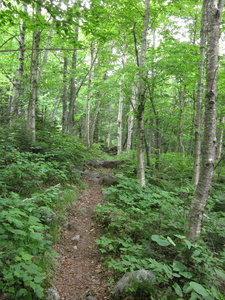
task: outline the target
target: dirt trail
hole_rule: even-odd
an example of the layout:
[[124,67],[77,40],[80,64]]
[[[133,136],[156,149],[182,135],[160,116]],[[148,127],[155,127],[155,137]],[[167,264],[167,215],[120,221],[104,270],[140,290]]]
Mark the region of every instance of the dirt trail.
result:
[[[58,259],[58,268],[53,283],[59,294],[61,300],[81,300],[86,299],[89,294],[96,299],[109,299],[109,293],[107,290],[107,275],[103,270],[103,266],[95,241],[100,235],[99,228],[93,217],[93,211],[96,205],[104,201],[102,191],[101,192],[102,186],[96,178],[91,176],[91,173],[98,171],[96,170],[90,170],[89,174],[85,176],[83,181],[87,184],[87,188],[81,191],[76,203],[71,206],[68,215],[66,228],[62,228],[60,243],[54,246],[54,248],[59,255]],[[73,236],[75,240],[72,241]]]

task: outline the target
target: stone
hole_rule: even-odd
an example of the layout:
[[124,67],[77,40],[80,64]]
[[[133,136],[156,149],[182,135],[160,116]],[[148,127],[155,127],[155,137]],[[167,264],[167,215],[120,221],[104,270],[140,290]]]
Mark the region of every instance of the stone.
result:
[[68,221],[66,221],[63,226],[65,228],[70,231],[76,231],[77,230],[76,225]]
[[106,161],[102,161],[101,164],[103,167],[108,168],[116,168],[124,163],[124,161],[110,160],[104,160]]
[[107,175],[102,178],[102,183],[106,186],[112,186],[112,185],[114,186],[118,184],[119,182],[119,180],[116,176],[112,175]]
[[125,292],[125,291],[128,287],[132,287],[133,283],[139,282],[137,283],[144,283],[153,284],[155,280],[155,277],[150,271],[142,269],[143,270],[139,270],[132,272],[126,273],[117,283],[114,287],[112,291],[112,293],[114,297],[114,299],[120,299],[120,298]]
[[91,296],[87,296],[86,299],[87,300],[97,300],[97,299]]
[[99,162],[93,160],[89,160],[87,163],[87,165],[94,167],[98,167],[99,166]]
[[75,245],[77,245],[80,239],[80,235],[76,235],[71,239]]
[[100,178],[101,176],[99,172],[93,172],[92,177],[96,178]]
[[60,297],[57,290],[54,288],[50,288],[46,290],[47,298],[47,300],[60,300]]

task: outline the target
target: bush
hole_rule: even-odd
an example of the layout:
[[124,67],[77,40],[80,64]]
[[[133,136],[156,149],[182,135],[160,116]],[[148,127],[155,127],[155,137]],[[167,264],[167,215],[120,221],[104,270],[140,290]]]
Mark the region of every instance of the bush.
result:
[[[187,231],[187,225],[186,220],[188,209],[187,210],[186,196],[183,197],[184,192],[190,192],[190,186],[178,188],[173,192],[166,191],[157,186],[149,184],[144,188],[139,187],[137,180],[124,178],[119,185],[105,189],[104,192],[108,201],[107,203],[100,205],[96,208],[96,217],[104,229],[105,234],[96,241],[102,254],[105,258],[107,267],[113,269],[116,277],[120,276],[126,272],[141,269],[146,269],[151,271],[156,277],[155,287],[141,297],[146,299],[223,299],[222,292],[220,292],[220,284],[225,278],[223,261],[224,253],[215,253],[215,248],[211,249],[203,241],[198,245],[193,244],[186,239],[183,233]],[[137,290],[132,290],[133,299],[138,299],[140,292],[137,287]],[[207,226],[219,233],[218,228]],[[224,235],[221,230],[220,235]],[[179,197],[182,193],[182,199]],[[210,232],[206,232],[204,236]]]

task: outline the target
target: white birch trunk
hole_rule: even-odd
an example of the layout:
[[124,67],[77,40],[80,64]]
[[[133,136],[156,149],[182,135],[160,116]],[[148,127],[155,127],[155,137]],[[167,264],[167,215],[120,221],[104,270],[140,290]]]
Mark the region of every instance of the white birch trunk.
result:
[[194,154],[194,166],[193,170],[192,183],[195,185],[197,185],[199,178],[200,169],[201,149],[202,124],[202,104],[204,84],[204,71],[206,46],[207,26],[207,12],[208,0],[203,0],[202,13],[201,30],[200,37],[200,55],[201,57],[199,61],[198,72],[199,76],[197,94],[196,103],[195,126],[195,131]]
[[86,143],[87,147],[89,147],[91,146],[90,135],[90,121],[91,103],[91,93],[92,75],[92,69],[94,61],[94,48],[95,50],[94,43],[91,47],[91,56],[90,67],[90,71],[88,77],[88,89],[87,93],[86,108],[86,116],[85,131]]
[[122,152],[122,126],[123,118],[122,120],[123,112],[123,88],[124,74],[123,74],[121,79],[120,86],[119,102],[118,105],[118,117],[117,122],[118,126],[117,137],[117,155],[120,155]]
[[131,150],[132,144],[132,137],[134,122],[134,112],[136,105],[136,86],[134,85],[132,93],[132,96],[131,101],[129,114],[128,119],[128,129],[127,144],[127,148],[126,150],[128,154]]
[[[69,100],[69,104],[68,119],[67,117],[68,123],[68,130],[70,135],[73,135],[74,133],[74,119],[75,109],[76,91],[76,78],[75,78],[77,63],[77,50],[74,50],[72,57],[72,72],[71,70],[72,76],[70,80],[70,87]],[[78,41],[78,26],[75,30],[75,41]]]
[[225,118],[224,116],[220,118],[220,126],[221,126],[218,133],[217,143],[216,154],[216,160],[220,160],[222,152],[223,143],[224,129]]
[[[137,132],[138,136],[137,155],[137,176],[139,180],[141,186],[144,187],[145,185],[145,174],[144,151],[144,112],[145,104],[146,96],[145,98],[146,89],[146,85],[144,79],[146,77],[146,73],[141,70],[139,74],[138,100],[137,107]],[[141,47],[140,60],[139,67],[141,68],[145,65],[146,59],[147,37],[149,20],[150,16],[149,14],[150,10],[150,0],[145,0],[145,11],[143,31],[142,36]]]
[[201,235],[202,220],[204,211],[208,196],[209,191],[211,187],[212,177],[214,170],[214,166],[216,143],[216,109],[218,66],[218,51],[220,32],[221,17],[225,0],[221,0],[217,5],[215,0],[209,0],[208,13],[208,19],[209,23],[208,30],[208,43],[207,56],[206,79],[206,95],[205,99],[206,103],[205,108],[204,134],[204,138],[202,150],[202,162],[200,170],[200,176],[191,205],[188,218],[189,222],[189,236],[190,240],[195,240]]
[[63,87],[62,104],[63,108],[62,117],[62,134],[65,135],[68,131],[68,126],[67,117],[68,113],[67,109],[68,95],[68,84],[67,80],[68,66],[68,58],[66,57],[64,57],[63,70]]
[[[36,108],[38,97],[38,76],[39,50],[41,33],[41,29],[37,29],[33,32],[32,51],[31,65],[30,86],[30,96],[28,108],[28,131],[30,134],[32,141],[36,141]],[[37,15],[40,15],[41,11],[41,7],[37,7],[36,12]]]
[[[25,51],[25,46],[26,24],[27,23],[23,22],[20,28],[19,43],[19,58],[18,56],[19,64],[13,81],[12,98],[11,96],[10,111],[10,124],[13,124],[15,115],[16,116],[18,116],[19,110],[18,105],[19,107],[19,101],[21,89],[21,85],[24,71],[24,63],[25,55],[24,57]],[[23,11],[27,11],[27,5],[23,5]]]

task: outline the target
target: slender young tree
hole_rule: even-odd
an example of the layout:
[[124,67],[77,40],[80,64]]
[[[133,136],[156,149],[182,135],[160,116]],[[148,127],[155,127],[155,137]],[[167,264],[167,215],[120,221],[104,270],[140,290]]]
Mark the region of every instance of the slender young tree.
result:
[[89,147],[91,146],[90,133],[90,123],[91,105],[91,89],[93,73],[92,69],[91,69],[94,63],[94,59],[95,43],[93,42],[90,48],[91,55],[90,66],[90,71],[88,77],[88,85],[86,105],[86,114],[85,131],[86,143],[87,147]]
[[188,218],[189,222],[189,236],[190,240],[195,240],[201,235],[202,221],[203,215],[207,200],[209,191],[211,187],[212,177],[214,169],[214,165],[216,145],[216,110],[217,88],[218,66],[218,53],[220,33],[221,18],[225,0],[221,0],[217,1],[213,0],[209,0],[207,11],[208,15],[208,32],[206,78],[205,114],[204,123],[204,139],[202,149],[202,162],[200,170],[200,176],[191,205]]
[[[28,108],[28,131],[30,134],[32,141],[36,141],[36,108],[38,97],[38,79],[39,51],[41,34],[41,30],[39,27],[33,32],[32,51],[31,65],[30,72],[31,72],[30,79],[30,96]],[[38,5],[36,8],[36,13],[37,19],[38,21],[38,17],[41,13],[41,7]]]
[[194,164],[192,182],[195,185],[197,185],[199,178],[200,169],[201,147],[202,125],[202,104],[204,85],[205,62],[206,43],[207,31],[207,12],[208,0],[204,0],[203,2],[202,11],[201,31],[200,34],[200,57],[198,69],[199,78],[198,82],[196,102],[195,123],[195,131],[194,154]]
[[[77,50],[75,49],[72,55],[72,72],[71,70],[72,76],[70,81],[69,104],[69,108],[67,122],[68,120],[68,128],[69,134],[73,135],[74,133],[74,118],[75,110],[76,92],[76,76],[77,58]],[[76,27],[74,35],[74,38],[77,43],[78,40],[78,27]]]
[[145,0],[145,10],[144,21],[141,44],[140,61],[137,56],[137,64],[139,68],[139,82],[137,94],[137,111],[136,115],[137,121],[137,137],[138,141],[137,150],[137,176],[139,180],[141,186],[144,187],[145,185],[145,174],[144,151],[144,114],[146,98],[146,77],[147,75],[145,71],[142,70],[145,65],[146,59],[147,37],[149,23],[150,15],[150,0]]
[[136,87],[134,84],[132,91],[131,101],[130,106],[129,114],[127,122],[128,122],[127,137],[127,146],[126,150],[128,154],[131,150],[132,142],[132,138],[134,122],[134,112],[136,105]]
[[[22,80],[24,71],[25,48],[26,25],[26,21],[23,21],[20,27],[19,44],[19,56],[18,58],[19,62],[17,70],[13,81],[13,85],[11,101],[10,108],[10,123],[11,125],[14,121],[14,117],[18,115],[19,111],[18,112],[19,101],[21,89]],[[23,5],[23,11],[26,12],[27,10],[27,5]]]
[[62,134],[65,135],[68,131],[68,124],[67,120],[68,114],[67,110],[68,106],[68,78],[67,80],[68,72],[68,58],[66,57],[64,57],[63,62],[63,86],[62,103]]

